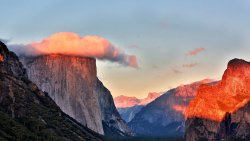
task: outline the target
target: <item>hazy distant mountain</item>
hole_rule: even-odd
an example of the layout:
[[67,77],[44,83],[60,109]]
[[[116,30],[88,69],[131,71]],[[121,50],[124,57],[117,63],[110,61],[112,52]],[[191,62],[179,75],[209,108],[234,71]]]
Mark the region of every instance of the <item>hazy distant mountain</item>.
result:
[[153,93],[149,93],[147,97],[143,99],[139,99],[135,97],[131,97],[125,96],[122,95],[117,97],[114,99],[116,107],[117,107],[118,111],[124,120],[127,122],[131,121],[134,117],[142,108],[143,107],[157,98],[161,95],[161,93],[151,92]]
[[136,106],[125,108],[118,108],[118,111],[122,117],[127,123],[131,121],[134,117],[144,106],[142,105],[136,105]]
[[117,108],[125,108],[132,107],[138,105],[145,105],[151,102],[157,98],[162,94],[160,93],[152,92],[150,93],[149,93],[147,97],[143,99],[138,99],[140,98],[126,96],[122,95],[114,98],[114,101]]
[[21,59],[27,71],[29,78],[35,83],[44,91],[48,92],[49,95],[63,111],[73,118],[84,125],[97,132],[101,134],[109,135],[110,134],[116,134],[123,135],[130,134],[130,130],[124,121],[119,114],[114,104],[112,96],[110,92],[102,83],[97,77],[96,73],[96,60],[92,58],[74,56],[70,56],[57,54],[47,55],[32,57],[22,56]]
[[7,47],[2,43],[0,41],[0,140],[7,141],[42,141],[46,140],[51,141],[84,141],[88,140],[93,141],[97,141],[102,140],[100,135],[85,127],[72,118],[65,114],[60,109],[55,103],[47,94],[43,92],[33,83],[28,79],[26,71],[23,67],[18,58],[14,53],[8,51]]
[[226,70],[224,73],[221,81],[214,85],[204,85],[200,87],[194,100],[191,101],[187,109],[186,114],[187,119],[186,124],[185,138],[187,141],[208,140],[206,141],[223,140],[227,141],[232,140],[237,141],[241,140],[248,141],[250,140],[250,63],[243,60],[238,59],[234,59],[229,62]]
[[159,97],[158,98],[141,109],[129,123],[129,125],[133,131],[139,135],[156,136],[183,135],[184,133],[184,121],[185,123],[184,114],[185,110],[189,103],[194,97],[196,94],[196,92],[200,85],[212,82],[212,80],[210,80],[206,79],[206,80],[199,81],[191,84],[179,86],[179,87],[172,89],[168,91],[164,94]]

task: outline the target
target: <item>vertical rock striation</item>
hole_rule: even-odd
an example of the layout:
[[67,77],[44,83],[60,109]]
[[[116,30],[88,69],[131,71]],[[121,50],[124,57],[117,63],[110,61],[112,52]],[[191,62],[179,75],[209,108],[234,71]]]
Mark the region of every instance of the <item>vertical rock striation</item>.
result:
[[[129,130],[122,120],[113,103],[113,99],[110,93],[102,84],[97,78],[96,65],[95,59],[91,58],[74,56],[70,56],[57,54],[51,55],[38,56],[34,57],[22,57],[22,61],[26,68],[29,78],[37,84],[42,90],[47,92],[50,96],[62,110],[70,116],[91,129],[101,134],[104,134],[103,122],[110,126],[118,130],[128,133]],[[114,120],[111,125],[109,120]],[[124,126],[118,126],[122,124]]]

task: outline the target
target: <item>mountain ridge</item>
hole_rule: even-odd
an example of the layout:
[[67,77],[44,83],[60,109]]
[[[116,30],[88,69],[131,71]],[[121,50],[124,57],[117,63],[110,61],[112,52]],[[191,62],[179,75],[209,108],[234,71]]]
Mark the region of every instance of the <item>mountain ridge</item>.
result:
[[213,82],[213,80],[207,79],[199,81],[190,84],[184,85],[180,85],[179,87],[168,90],[168,91],[159,97],[155,100],[148,104],[139,111],[135,116],[128,124],[131,128],[137,135],[156,136],[180,136],[184,135],[184,125],[185,119],[184,115],[186,108],[188,105],[190,100],[193,99],[199,86],[205,83],[209,83]]

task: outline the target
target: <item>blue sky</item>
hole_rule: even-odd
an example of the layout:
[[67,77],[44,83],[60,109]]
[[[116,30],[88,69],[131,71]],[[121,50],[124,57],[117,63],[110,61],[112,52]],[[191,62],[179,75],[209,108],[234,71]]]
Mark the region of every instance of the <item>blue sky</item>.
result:
[[[41,40],[57,32],[67,31],[68,32],[74,32],[82,36],[91,35],[97,35],[105,38],[128,53],[136,55],[140,66],[138,69],[122,66],[106,61],[97,61],[98,72],[98,76],[111,91],[113,96],[124,95],[144,97],[150,92],[154,91],[159,92],[168,90],[169,88],[199,80],[206,78],[220,79],[228,61],[236,57],[250,61],[250,43],[249,39],[250,35],[250,1],[242,0],[211,0],[207,1],[201,0],[189,0],[191,1],[179,0],[172,1],[164,0],[110,0],[102,1],[93,0],[89,1],[85,0],[49,0],[33,1],[29,0],[23,1],[5,0],[1,0],[0,9],[1,22],[0,27],[0,38],[5,39],[10,39],[12,43],[28,43]],[[205,50],[193,56],[188,56],[185,54],[197,48],[204,48]],[[193,67],[183,67],[184,64],[197,64]]]

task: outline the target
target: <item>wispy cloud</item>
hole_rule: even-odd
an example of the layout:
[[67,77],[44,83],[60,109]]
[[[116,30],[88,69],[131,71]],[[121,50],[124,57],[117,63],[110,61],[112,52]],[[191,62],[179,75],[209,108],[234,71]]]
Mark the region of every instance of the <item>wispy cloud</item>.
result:
[[185,68],[192,68],[197,66],[199,64],[197,63],[192,63],[188,64],[183,64],[182,67]]
[[174,69],[172,70],[174,74],[179,74],[183,72],[177,69]]
[[188,56],[193,56],[197,55],[202,52],[205,51],[205,48],[199,47],[201,48],[196,48],[192,50],[185,54]]

